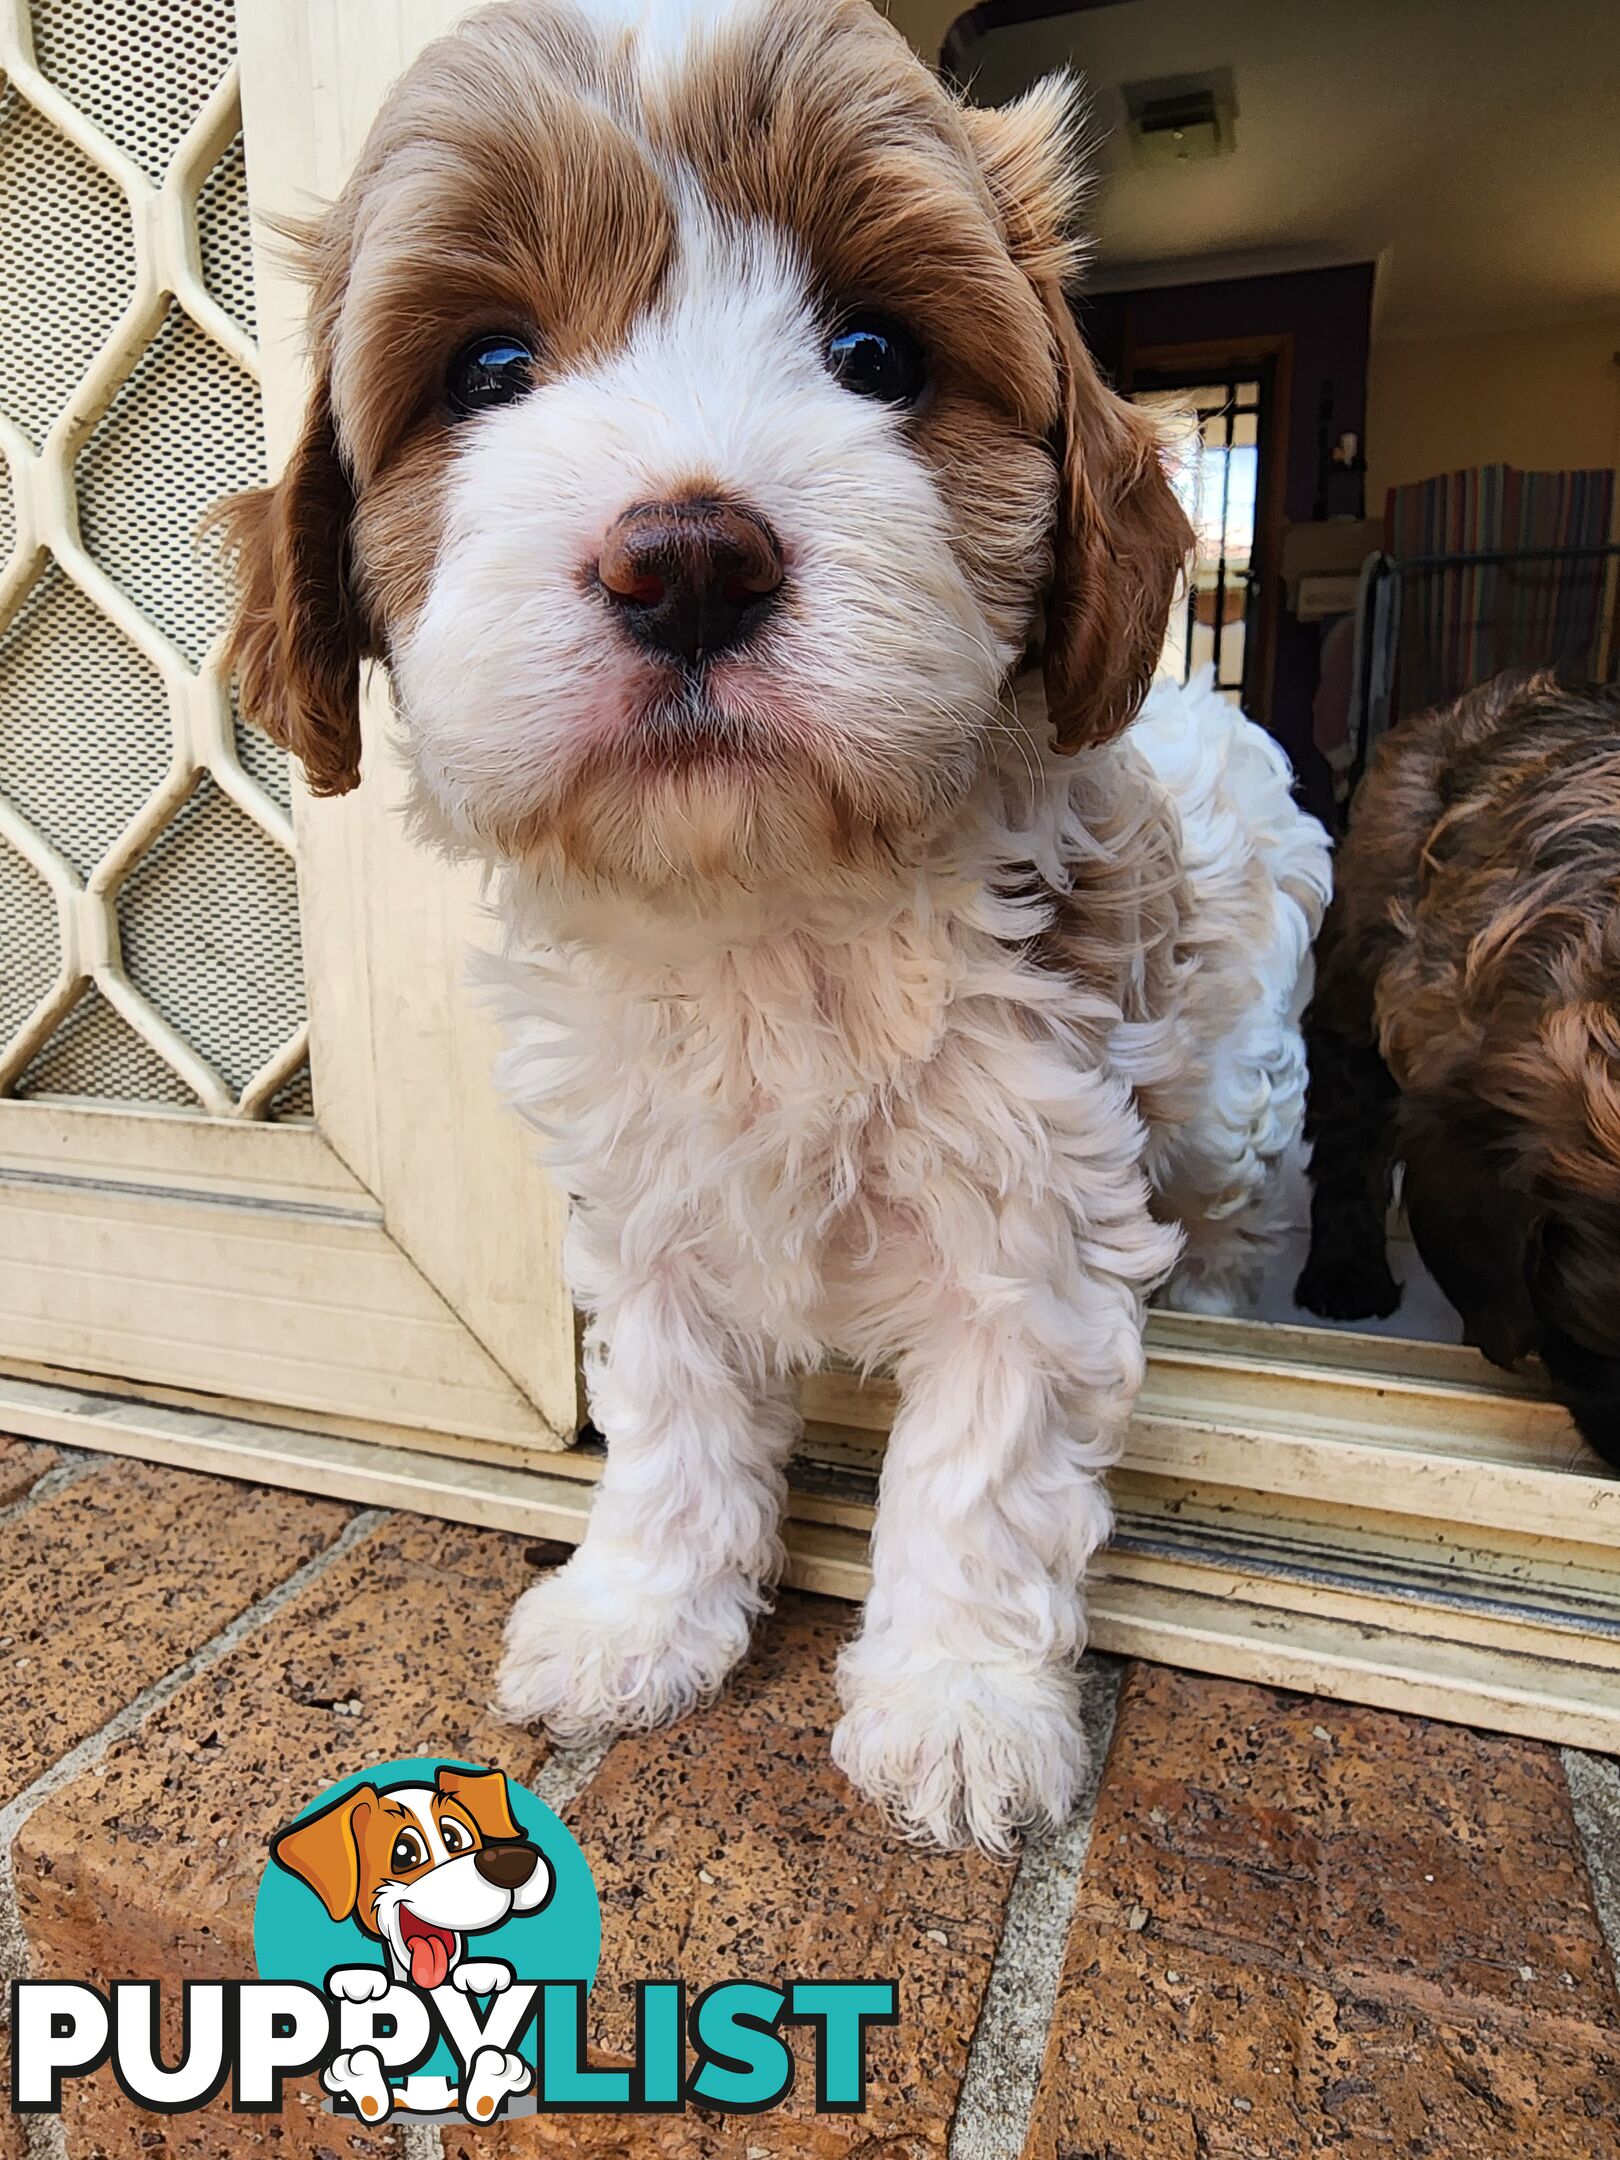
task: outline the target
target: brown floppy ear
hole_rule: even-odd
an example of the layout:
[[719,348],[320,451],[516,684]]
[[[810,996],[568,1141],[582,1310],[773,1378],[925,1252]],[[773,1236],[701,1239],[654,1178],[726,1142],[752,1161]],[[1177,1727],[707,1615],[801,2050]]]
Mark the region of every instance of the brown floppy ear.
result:
[[1134,717],[1149,686],[1161,650],[1177,583],[1193,544],[1193,532],[1167,478],[1157,431],[1148,416],[1116,395],[1100,378],[1060,287],[1046,294],[1060,369],[1061,406],[1055,450],[1059,473],[1053,573],[1042,652],[1043,678],[1057,748],[1069,751],[1116,736]]
[[237,677],[243,714],[301,762],[312,793],[331,796],[352,790],[360,778],[359,676],[361,660],[373,649],[350,580],[349,549],[354,496],[338,447],[328,385],[324,378],[313,395],[299,442],[277,484],[244,492],[219,504],[211,521],[222,531],[234,571],[235,610],[225,646],[225,666]]
[[965,110],[964,118],[1012,254],[1031,280],[1046,316],[1058,378],[1057,414],[1051,447],[1059,469],[1052,570],[1041,659],[1056,747],[1068,752],[1117,734],[1134,716],[1155,670],[1177,581],[1192,547],[1193,533],[1169,483],[1153,422],[1104,384],[1078,330],[1068,293],[1081,254],[1074,228],[1087,186],[1082,95],[1073,76],[1049,77],[1009,107]]
[[270,1844],[273,1858],[316,1892],[333,1921],[349,1918],[356,1910],[360,1885],[356,1816],[368,1813],[379,1799],[374,1787],[365,1783],[314,1816],[296,1823],[278,1833]]
[[506,1777],[500,1771],[468,1772],[441,1767],[436,1774],[436,1789],[460,1803],[471,1816],[483,1838],[489,1841],[521,1840],[523,1833],[511,1813]]

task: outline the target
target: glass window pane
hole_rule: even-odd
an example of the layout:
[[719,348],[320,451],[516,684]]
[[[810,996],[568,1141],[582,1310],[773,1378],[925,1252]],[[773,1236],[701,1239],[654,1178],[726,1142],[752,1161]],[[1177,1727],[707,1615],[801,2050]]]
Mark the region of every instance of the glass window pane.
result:
[[1214,383],[1145,393],[1140,400],[1154,415],[1164,436],[1173,487],[1194,528],[1193,602],[1182,597],[1173,611],[1159,663],[1160,672],[1182,681],[1214,659],[1216,613],[1221,615],[1220,693],[1236,699],[1241,682],[1249,570],[1252,564],[1259,470],[1258,382]]
[[[1239,692],[1242,686],[1246,635],[1246,626],[1240,610],[1235,620],[1228,620],[1223,626],[1221,642],[1218,687],[1224,691]],[[1234,597],[1241,601],[1241,590]]]
[[1246,567],[1252,555],[1258,463],[1257,448],[1235,449],[1224,456],[1223,463],[1226,477],[1225,516],[1223,532],[1224,551],[1228,566]]

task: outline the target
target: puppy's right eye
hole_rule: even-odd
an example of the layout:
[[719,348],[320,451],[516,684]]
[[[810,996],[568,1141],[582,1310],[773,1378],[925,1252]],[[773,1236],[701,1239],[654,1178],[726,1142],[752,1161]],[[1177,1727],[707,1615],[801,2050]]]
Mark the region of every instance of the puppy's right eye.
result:
[[504,334],[484,334],[462,349],[447,372],[446,393],[450,411],[456,418],[467,418],[486,410],[514,403],[534,386],[535,354],[520,337]]
[[905,329],[884,315],[862,310],[847,317],[833,333],[826,347],[826,362],[836,382],[856,394],[899,409],[916,404],[927,383],[927,363],[918,343]]
[[427,1856],[421,1838],[412,1830],[401,1831],[394,1841],[390,1856],[390,1867],[395,1872],[406,1872],[422,1864]]

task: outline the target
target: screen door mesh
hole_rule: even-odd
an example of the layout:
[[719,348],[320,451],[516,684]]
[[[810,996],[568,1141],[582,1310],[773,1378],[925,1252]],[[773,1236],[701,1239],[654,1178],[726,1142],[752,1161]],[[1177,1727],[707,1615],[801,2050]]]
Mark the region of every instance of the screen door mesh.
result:
[[226,601],[219,572],[197,543],[198,519],[216,498],[263,477],[250,233],[233,48],[233,0],[0,0],[0,1093],[160,1104],[249,1119],[310,1114],[288,774],[283,754],[242,726],[217,660]]

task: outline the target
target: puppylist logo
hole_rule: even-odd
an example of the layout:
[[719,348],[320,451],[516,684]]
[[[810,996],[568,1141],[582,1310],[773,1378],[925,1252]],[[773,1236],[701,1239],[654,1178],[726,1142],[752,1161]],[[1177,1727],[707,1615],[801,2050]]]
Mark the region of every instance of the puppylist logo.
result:
[[690,1995],[684,1978],[636,1985],[634,2058],[627,2067],[592,2067],[586,2010],[600,1952],[601,1916],[591,1867],[565,1826],[537,1796],[497,1770],[432,1757],[378,1764],[336,1784],[273,1835],[255,1910],[256,1981],[189,1982],[183,1987],[179,2057],[161,2045],[162,1994],[156,1982],[19,1981],[13,1985],[12,2108],[24,2113],[58,2113],[65,2081],[110,2065],[123,2092],[136,2107],[170,2114],[203,2107],[230,2086],[230,2106],[246,2114],[278,2111],[286,2078],[318,2073],[330,2111],[372,2126],[390,2119],[482,2123],[539,2112],[677,2113],[689,2104],[734,2113],[778,2107],[792,2088],[796,2065],[783,2028],[809,2029],[818,2111],[859,2112],[865,2104],[867,2030],[897,2021],[893,1982],[814,1979],[778,1985],[726,1978]]
[[487,2122],[511,2112],[534,2085],[535,2059],[521,2048],[541,1985],[584,1993],[594,1979],[601,1936],[595,1885],[578,1847],[552,1812],[498,1771],[442,1762],[393,1762],[336,1787],[274,1836],[255,1916],[255,1955],[261,1978],[313,1981],[336,2007],[339,2047],[319,2072],[335,2109],[376,2125],[392,2114]]

